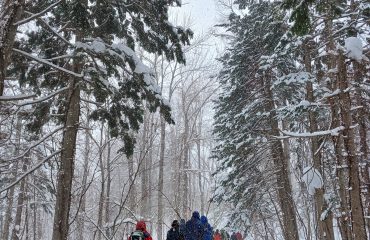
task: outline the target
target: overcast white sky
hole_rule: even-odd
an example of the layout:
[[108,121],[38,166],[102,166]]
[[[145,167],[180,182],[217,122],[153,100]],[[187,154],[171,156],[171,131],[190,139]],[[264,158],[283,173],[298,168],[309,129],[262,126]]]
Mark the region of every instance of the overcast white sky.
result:
[[192,20],[192,24],[191,28],[197,33],[202,32],[207,32],[211,27],[217,23],[217,18],[218,14],[217,13],[215,0],[182,0],[182,7],[174,9],[172,12],[174,14],[178,13],[183,16],[189,16],[190,14]]

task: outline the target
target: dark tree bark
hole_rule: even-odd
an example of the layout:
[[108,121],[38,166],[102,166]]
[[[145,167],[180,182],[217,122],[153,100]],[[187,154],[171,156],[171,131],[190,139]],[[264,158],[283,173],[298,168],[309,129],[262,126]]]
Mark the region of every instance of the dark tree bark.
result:
[[359,176],[359,163],[357,155],[354,130],[352,126],[353,122],[351,110],[351,98],[348,89],[349,86],[347,76],[347,69],[345,59],[343,53],[340,52],[338,62],[338,81],[340,92],[339,96],[340,106],[341,111],[340,112],[342,122],[345,128],[343,132],[343,136],[344,146],[347,153],[348,154],[347,159],[349,171],[349,185],[350,191],[349,191],[352,220],[352,231],[354,239],[367,239],[366,230],[362,201],[361,196],[361,184]]
[[[297,224],[296,219],[295,204],[293,200],[291,182],[290,184],[288,164],[287,160],[284,156],[284,152],[281,140],[274,140],[271,144],[271,152],[275,167],[277,171],[276,176],[277,177],[276,184],[279,205],[281,209],[282,213],[282,221],[283,225],[282,228],[285,240],[298,240],[299,238]],[[279,136],[279,125],[278,121],[276,117],[275,108],[275,104],[273,98],[273,94],[271,90],[271,84],[269,76],[265,76],[264,81],[264,90],[266,101],[266,109],[270,114],[270,124],[271,130],[270,134],[273,136]]]
[[[67,105],[65,125],[65,131],[63,135],[62,147],[60,167],[58,171],[57,189],[56,196],[56,200],[53,230],[52,240],[68,240],[69,222],[68,224],[71,201],[71,193],[74,170],[75,153],[76,145],[76,139],[79,125],[80,109],[80,87],[78,83],[79,79],[74,77],[69,80],[69,88],[67,102],[66,100]],[[80,68],[79,64],[75,62],[74,71],[79,72]]]
[[[14,225],[11,237],[12,240],[20,240],[21,226],[22,217],[22,213],[26,195],[25,193],[26,185],[26,179],[28,178],[26,178],[21,181],[20,186],[18,198],[16,208],[16,213],[14,221]],[[27,171],[27,166],[28,160],[26,159],[24,159],[24,163],[22,169],[23,173]]]
[[20,18],[24,10],[25,0],[3,0],[1,4],[0,13],[0,18],[2,22],[0,26],[0,96],[2,96],[4,92],[4,84],[6,76],[6,73],[9,62],[14,41],[18,25],[14,25]]

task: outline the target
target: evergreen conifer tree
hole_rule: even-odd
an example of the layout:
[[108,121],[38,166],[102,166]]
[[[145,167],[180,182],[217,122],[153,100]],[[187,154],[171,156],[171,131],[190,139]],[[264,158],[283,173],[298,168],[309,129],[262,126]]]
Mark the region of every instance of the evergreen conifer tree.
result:
[[[27,125],[29,130],[39,133],[43,126],[52,121],[65,127],[61,153],[61,164],[59,170],[53,239],[67,239],[72,180],[74,167],[74,153],[81,109],[79,105],[85,96],[91,96],[97,106],[91,115],[92,119],[107,122],[112,136],[121,138],[124,143],[122,150],[128,155],[132,154],[135,141],[135,133],[143,120],[144,108],[155,111],[159,108],[165,120],[172,123],[169,107],[162,98],[154,80],[152,70],[145,66],[136,53],[137,48],[141,48],[148,54],[152,53],[163,55],[169,60],[185,63],[181,45],[189,43],[189,38],[193,35],[190,30],[174,26],[169,22],[168,11],[170,6],[180,6],[180,2],[176,0],[154,1],[104,1],[96,0],[92,1],[66,0],[59,3],[45,16],[35,16],[32,22],[36,22],[36,27],[30,29],[16,42],[10,74],[21,78],[20,85],[28,91],[36,93],[42,100],[36,101]],[[27,18],[26,14],[38,13],[55,2],[53,1],[33,1],[28,3],[27,8],[23,17]]]

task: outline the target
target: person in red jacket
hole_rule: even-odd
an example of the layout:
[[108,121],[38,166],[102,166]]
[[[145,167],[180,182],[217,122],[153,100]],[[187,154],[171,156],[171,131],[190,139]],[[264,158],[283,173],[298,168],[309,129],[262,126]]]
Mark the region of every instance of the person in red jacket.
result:
[[145,222],[141,220],[142,221],[138,221],[136,225],[136,230],[129,236],[128,240],[152,240],[152,238],[150,234],[147,231]]
[[218,229],[217,228],[215,234],[214,232],[213,240],[222,240],[222,237]]
[[236,235],[236,239],[239,240],[243,240],[243,237],[241,233],[239,232],[237,232]]

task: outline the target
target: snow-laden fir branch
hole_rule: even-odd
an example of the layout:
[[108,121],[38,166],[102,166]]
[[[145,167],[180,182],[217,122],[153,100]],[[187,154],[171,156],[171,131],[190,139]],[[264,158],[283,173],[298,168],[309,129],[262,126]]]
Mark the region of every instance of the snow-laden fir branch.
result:
[[340,132],[344,130],[346,128],[343,126],[341,126],[336,128],[323,131],[318,131],[310,133],[311,132],[301,133],[293,132],[282,130],[280,131],[286,136],[274,136],[279,139],[284,139],[290,137],[303,138],[307,138],[319,136],[324,136],[329,135],[334,136],[338,136]]
[[32,168],[26,172],[24,173],[12,183],[9,185],[1,189],[0,192],[1,193],[6,191],[14,186],[24,179],[26,177],[35,171],[39,168],[50,159],[59,154],[62,150],[60,150],[55,152],[49,156],[45,158]]
[[13,48],[13,51],[20,54],[25,56],[26,57],[34,60],[39,63],[47,65],[60,71],[68,74],[78,78],[82,78],[84,77],[82,73],[76,73],[67,69],[64,68],[56,65],[44,59],[39,58],[28,53],[24,51],[17,49]]
[[26,18],[15,23],[14,24],[15,26],[24,24],[31,21],[36,18],[45,14],[50,10],[61,3],[63,1],[61,0],[58,1],[50,5],[46,8],[40,12],[38,13],[36,13],[27,18]]
[[42,18],[38,18],[38,19],[43,27],[47,28],[47,29],[57,37],[61,39],[62,41],[68,45],[72,46],[72,43],[71,43],[66,39],[57,31],[51,26],[43,19]]
[[[19,103],[12,103],[15,105],[19,107],[23,107],[23,106],[36,104],[47,100],[67,90],[68,90],[69,87],[65,87],[56,91],[49,95],[30,101]],[[23,94],[19,94],[21,95],[9,96],[0,96],[0,102],[3,101],[3,102],[8,101],[17,101],[26,99],[36,97],[36,94],[29,94],[31,95]]]
[[22,107],[21,106],[31,105],[45,101],[65,91],[69,89],[69,87],[65,87],[63,88],[62,88],[54,92],[53,93],[35,100],[21,103],[15,105]]

